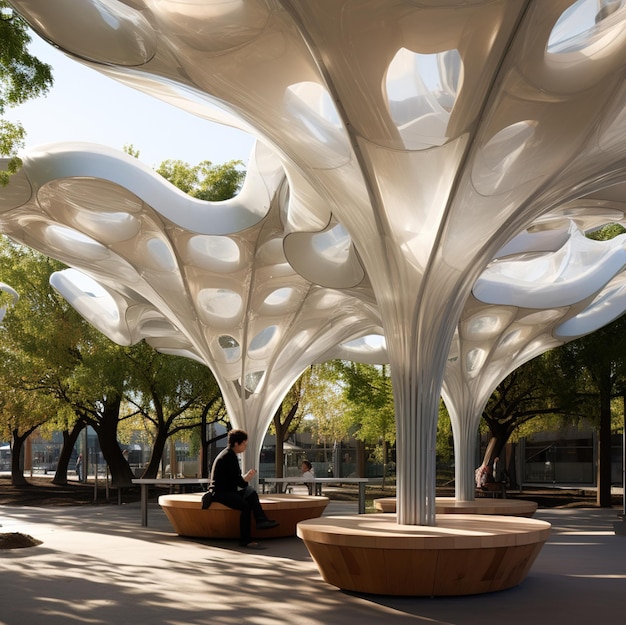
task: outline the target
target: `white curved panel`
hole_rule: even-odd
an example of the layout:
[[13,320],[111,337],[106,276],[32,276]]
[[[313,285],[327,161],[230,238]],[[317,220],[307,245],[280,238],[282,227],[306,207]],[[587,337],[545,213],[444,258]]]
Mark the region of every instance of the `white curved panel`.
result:
[[[45,38],[51,41],[61,41],[66,51],[83,59],[90,59],[128,66],[144,64],[155,55],[157,44],[156,33],[139,10],[124,3],[105,0],[97,0],[93,2],[82,2],[74,0],[58,0],[53,3],[39,3],[28,0],[16,0],[14,4],[15,8],[27,14]],[[72,21],[66,18],[67,14],[72,14]]]
[[[8,285],[4,283],[0,282],[0,291],[4,292],[8,294],[12,297],[12,305],[16,304],[19,298],[18,294],[13,288]],[[0,306],[0,324],[2,321],[7,311],[9,304],[4,305]]]

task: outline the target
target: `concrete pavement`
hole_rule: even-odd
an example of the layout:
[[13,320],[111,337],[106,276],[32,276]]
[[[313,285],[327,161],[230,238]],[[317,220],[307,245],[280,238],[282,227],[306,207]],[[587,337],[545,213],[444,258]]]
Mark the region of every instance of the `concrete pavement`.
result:
[[[149,527],[141,528],[139,503],[131,504],[49,508],[0,507],[0,532],[22,532],[44,541],[39,547],[0,551],[0,625],[129,625],[226,625],[325,624],[350,625],[422,623],[430,625],[522,625],[564,622],[568,625],[607,625],[624,623],[626,608],[626,536],[616,536],[613,529],[619,509],[540,509],[535,516],[553,523],[553,532],[523,584],[511,590],[484,595],[447,598],[406,598],[358,595],[341,591],[325,583],[299,538],[267,540],[265,551],[251,552],[239,547],[235,541],[206,541],[176,537],[156,502],[150,504]],[[327,514],[356,513],[356,502],[330,502]]]

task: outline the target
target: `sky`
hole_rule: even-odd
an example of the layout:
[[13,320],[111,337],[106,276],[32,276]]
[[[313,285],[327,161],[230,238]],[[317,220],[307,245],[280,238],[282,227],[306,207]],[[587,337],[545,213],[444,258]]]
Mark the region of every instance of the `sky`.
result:
[[183,160],[192,166],[206,159],[217,165],[232,160],[241,160],[246,164],[253,145],[253,139],[247,134],[232,128],[206,121],[137,91],[71,59],[33,33],[30,51],[41,60],[51,65],[53,69],[54,86],[45,97],[38,98],[6,111],[5,118],[11,121],[20,121],[26,130],[26,149],[44,144],[71,141],[85,141],[102,144],[121,151],[125,145],[131,145],[140,152],[139,159],[153,169],[167,159]]

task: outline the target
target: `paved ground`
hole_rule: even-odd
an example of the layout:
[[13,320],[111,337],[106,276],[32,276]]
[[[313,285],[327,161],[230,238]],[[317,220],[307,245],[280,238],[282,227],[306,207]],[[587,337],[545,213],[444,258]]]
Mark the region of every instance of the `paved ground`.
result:
[[[0,507],[1,532],[24,532],[44,542],[38,547],[0,551],[0,625],[193,625],[210,623],[217,625],[323,624],[352,625],[422,623],[430,625],[522,625],[564,622],[568,625],[616,625],[624,622],[626,610],[626,536],[616,536],[613,527],[619,509],[541,509],[535,516],[553,523],[553,533],[524,583],[514,589],[486,595],[451,598],[401,598],[358,595],[341,591],[323,582],[303,543],[297,538],[268,540],[266,551],[247,552],[233,541],[215,542],[184,539],[175,536],[157,504],[150,504],[149,528],[141,528],[139,503],[116,506],[82,506],[58,508]],[[330,502],[328,514],[356,513],[355,502]]]

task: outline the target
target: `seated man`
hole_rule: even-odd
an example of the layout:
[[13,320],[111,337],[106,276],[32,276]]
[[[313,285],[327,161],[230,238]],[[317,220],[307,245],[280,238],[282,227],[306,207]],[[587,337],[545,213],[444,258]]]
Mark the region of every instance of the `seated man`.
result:
[[[243,453],[247,447],[248,439],[247,433],[243,430],[234,429],[228,433],[228,445],[215,459],[212,466],[210,492],[212,496],[212,500],[241,511],[240,520],[240,545],[255,549],[263,548],[259,543],[251,539],[251,513],[254,514],[257,529],[270,529],[277,526],[278,522],[269,519],[263,510],[256,492],[248,483],[257,473],[256,469],[251,469],[243,476],[237,455]],[[203,508],[208,506],[209,498],[203,499]]]

